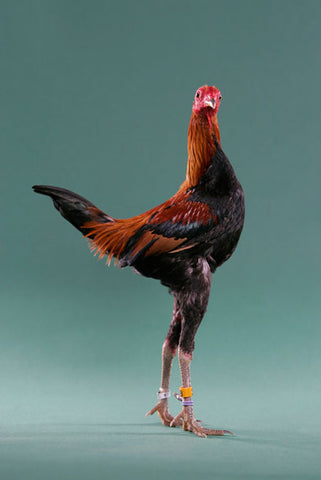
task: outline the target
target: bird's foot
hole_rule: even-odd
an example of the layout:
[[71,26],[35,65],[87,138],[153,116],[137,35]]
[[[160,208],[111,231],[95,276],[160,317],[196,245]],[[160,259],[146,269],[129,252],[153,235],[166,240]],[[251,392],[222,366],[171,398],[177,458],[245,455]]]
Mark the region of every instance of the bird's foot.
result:
[[170,427],[178,426],[182,426],[183,430],[192,432],[193,433],[200,437],[206,438],[208,435],[217,436],[223,436],[226,434],[235,435],[231,432],[226,430],[211,429],[203,427],[200,423],[200,421],[195,419],[192,406],[183,406],[182,410],[170,423]]
[[178,422],[174,424],[176,425],[171,425],[171,424],[174,419],[174,417],[170,414],[168,406],[168,399],[162,399],[149,411],[147,412],[145,416],[153,415],[156,411],[157,412],[164,426],[181,426],[183,422],[178,420]]

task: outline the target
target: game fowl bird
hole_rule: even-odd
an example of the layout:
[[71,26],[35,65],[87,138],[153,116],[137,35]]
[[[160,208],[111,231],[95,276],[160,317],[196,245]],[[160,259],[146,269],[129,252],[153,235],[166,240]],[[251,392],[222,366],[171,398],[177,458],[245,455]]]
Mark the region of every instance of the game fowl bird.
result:
[[[50,186],[37,185],[33,187],[35,192],[50,196],[59,213],[88,238],[99,257],[107,256],[109,264],[113,256],[120,267],[131,266],[142,275],[156,279],[169,288],[174,298],[173,316],[162,349],[162,365],[161,384],[158,393],[158,403],[146,415],[157,412],[163,424],[172,427],[179,426],[201,437],[209,435],[223,435],[229,431],[205,428],[194,416],[190,368],[194,346],[194,338],[206,310],[210,292],[212,273],[232,255],[238,242],[244,222],[244,196],[242,188],[228,159],[221,148],[220,135],[217,115],[222,96],[218,88],[205,85],[196,91],[188,133],[188,157],[186,178],[175,195],[160,205],[140,215],[126,219],[115,219],[84,198],[68,190]],[[170,372],[177,349],[182,383],[179,394],[174,394],[182,404],[181,412],[173,418],[168,407]]]

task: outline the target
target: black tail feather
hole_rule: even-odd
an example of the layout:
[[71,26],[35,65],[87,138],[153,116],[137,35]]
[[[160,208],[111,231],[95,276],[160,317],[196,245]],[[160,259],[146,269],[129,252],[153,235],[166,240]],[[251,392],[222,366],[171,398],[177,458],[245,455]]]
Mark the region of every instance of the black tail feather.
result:
[[84,235],[88,234],[87,228],[82,228],[85,223],[91,221],[97,221],[102,223],[113,222],[114,219],[99,209],[92,203],[83,197],[66,189],[52,186],[42,185],[34,185],[33,190],[37,193],[50,196],[53,201],[55,207],[67,221],[68,221]]

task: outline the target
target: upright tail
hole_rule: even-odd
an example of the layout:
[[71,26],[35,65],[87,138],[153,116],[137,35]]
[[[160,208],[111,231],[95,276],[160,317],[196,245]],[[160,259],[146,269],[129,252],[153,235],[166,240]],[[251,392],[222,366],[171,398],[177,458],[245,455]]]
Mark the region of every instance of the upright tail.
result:
[[55,207],[67,221],[68,221],[84,235],[88,235],[89,238],[94,238],[87,234],[91,231],[86,228],[82,228],[86,222],[110,223],[115,221],[112,217],[102,211],[89,201],[77,194],[65,189],[53,186],[39,185],[34,185],[33,190],[37,193],[47,195],[51,197]]

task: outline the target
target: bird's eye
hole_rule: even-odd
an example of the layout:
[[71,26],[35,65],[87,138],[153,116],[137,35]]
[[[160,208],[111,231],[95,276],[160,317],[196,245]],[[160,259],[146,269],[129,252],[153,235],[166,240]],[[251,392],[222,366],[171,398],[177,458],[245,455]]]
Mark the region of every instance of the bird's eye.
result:
[[196,94],[196,98],[199,98],[200,96],[200,92],[197,92]]
[[220,102],[222,100],[222,96],[220,94],[219,98]]

